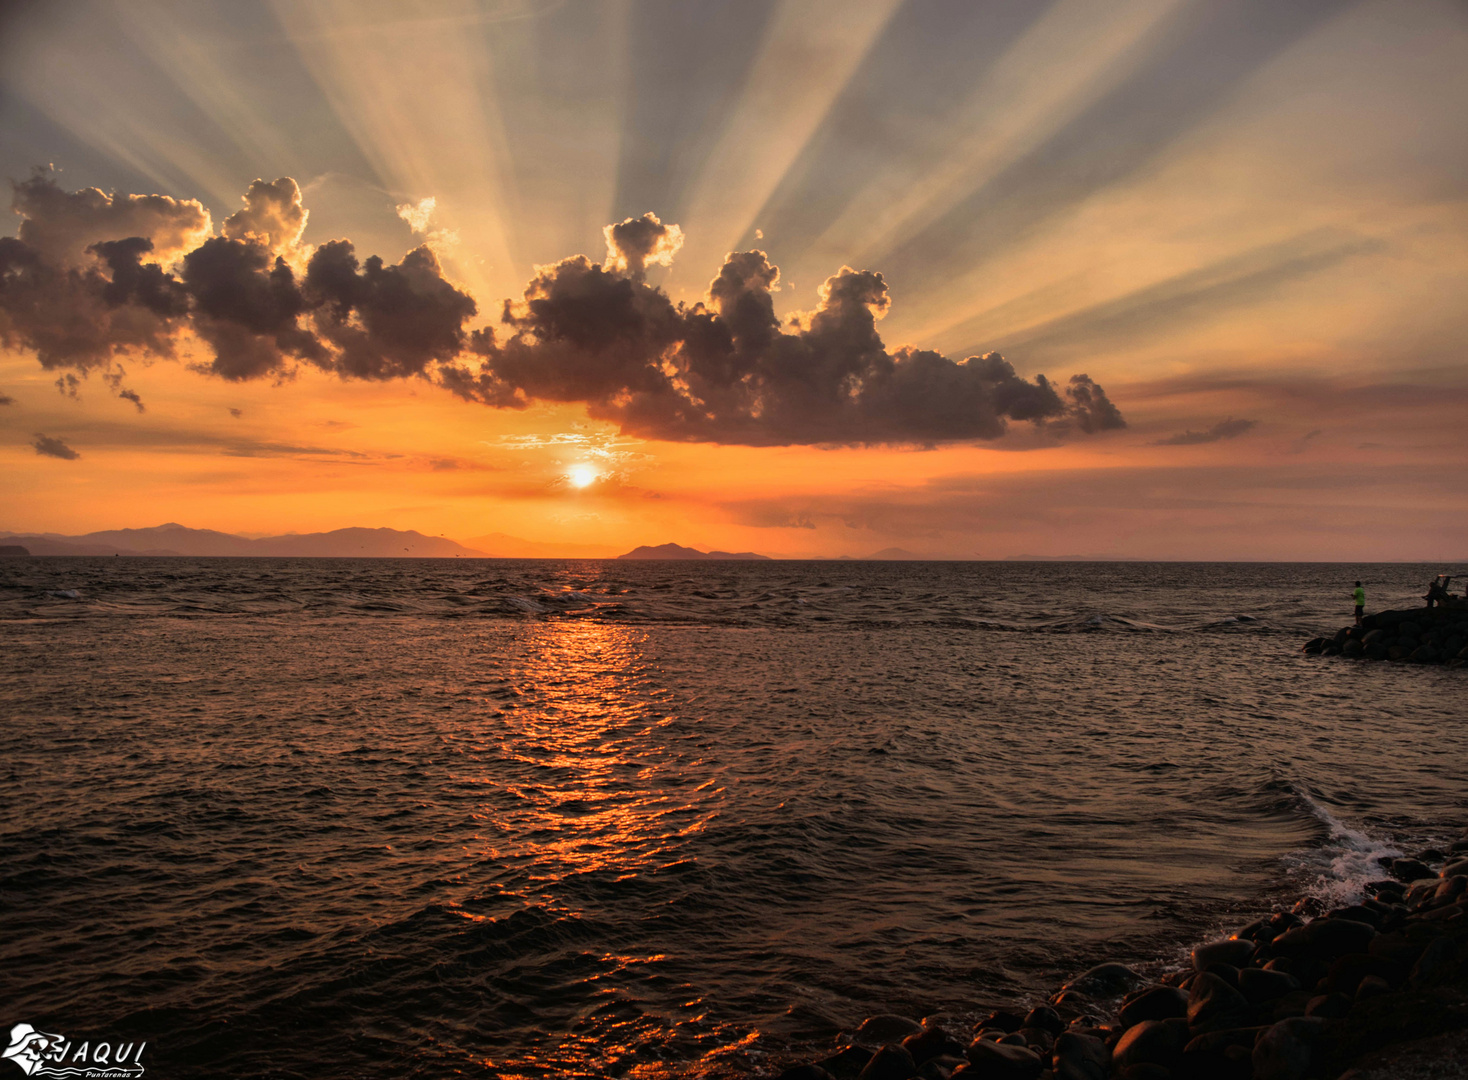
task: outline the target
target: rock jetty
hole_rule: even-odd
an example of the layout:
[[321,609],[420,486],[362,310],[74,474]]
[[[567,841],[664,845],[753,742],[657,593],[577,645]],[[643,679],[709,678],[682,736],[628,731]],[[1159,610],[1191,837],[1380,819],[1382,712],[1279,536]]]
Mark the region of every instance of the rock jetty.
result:
[[1468,606],[1441,606],[1430,608],[1385,611],[1365,616],[1360,626],[1344,626],[1332,636],[1312,638],[1302,647],[1306,654],[1425,664],[1438,664],[1455,668],[1468,665]]
[[1152,982],[1120,963],[1105,963],[1066,983],[1047,1003],[993,1011],[966,1031],[932,1018],[920,1021],[890,1014],[868,1018],[822,1059],[785,1069],[778,1080],[1398,1080],[1465,1075],[1454,1064],[1468,1048],[1468,840],[1468,831],[1446,851],[1424,851],[1413,858],[1381,859],[1383,878],[1367,885],[1361,902],[1329,911],[1313,896],[1255,921],[1227,937],[1194,948],[1190,966]]

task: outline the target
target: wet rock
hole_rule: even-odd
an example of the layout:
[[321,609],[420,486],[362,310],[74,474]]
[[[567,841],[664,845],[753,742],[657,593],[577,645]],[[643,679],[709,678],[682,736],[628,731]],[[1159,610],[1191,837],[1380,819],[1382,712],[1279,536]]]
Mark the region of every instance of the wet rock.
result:
[[1142,1022],[1128,1029],[1113,1049],[1113,1062],[1117,1069],[1122,1070],[1142,1064],[1155,1064],[1168,1068],[1177,1063],[1187,1042],[1185,1026],[1180,1021],[1155,1020]]
[[1027,1047],[1005,1045],[977,1039],[966,1051],[970,1068],[961,1074],[976,1080],[1037,1080],[1044,1068],[1040,1057]]
[[1341,655],[1348,657],[1359,657],[1364,653],[1365,648],[1361,640],[1352,638],[1345,641],[1341,647]]
[[1022,1027],[1031,1028],[1038,1028],[1048,1032],[1052,1035],[1057,1035],[1065,1030],[1066,1025],[1064,1021],[1056,1010],[1047,1006],[1038,1006],[1030,1011],[1025,1018]]
[[1213,964],[1225,964],[1238,968],[1245,966],[1253,955],[1257,947],[1254,941],[1243,938],[1213,941],[1197,947],[1192,951],[1192,962],[1195,972],[1206,972]]
[[1127,1068],[1118,1074],[1118,1080],[1176,1080],[1174,1073],[1168,1068],[1152,1063],[1141,1063]]
[[967,1068],[967,1060],[960,1056],[941,1055],[920,1064],[917,1075],[922,1080],[950,1080],[954,1072],[960,1067]]
[[1111,998],[1142,985],[1146,980],[1138,973],[1120,963],[1109,962],[1094,967],[1062,987],[1062,991],[1076,990],[1098,999]]
[[1044,1059],[1048,1059],[1052,1052],[1055,1040],[1055,1034],[1045,1029],[1027,1026],[1014,1033],[1028,1046]]
[[1053,1054],[1053,1069],[1057,1080],[1106,1080],[1111,1061],[1111,1052],[1102,1039],[1074,1032],[1064,1032],[1057,1038]]
[[1001,1045],[1008,1045],[1022,1047],[1028,1047],[1029,1043],[1025,1036],[1021,1033],[1024,1029],[1019,1031],[1006,1034],[994,1041]]
[[1095,999],[1090,995],[1074,989],[1065,989],[1052,997],[1051,1003],[1055,1008],[1063,1013],[1081,1015],[1095,1010]]
[[926,1025],[920,1032],[910,1035],[902,1040],[901,1044],[919,1065],[928,1060],[945,1054],[962,1057],[965,1045],[941,1027],[936,1025]]
[[1379,976],[1369,975],[1362,979],[1354,994],[1357,1001],[1391,992],[1392,986],[1387,980]]
[[1352,953],[1344,956],[1333,962],[1319,987],[1326,993],[1337,992],[1352,996],[1363,978],[1370,976],[1380,977],[1392,984],[1399,984],[1404,981],[1408,972],[1404,966],[1385,957],[1368,953]]
[[1305,1015],[1309,1017],[1319,1017],[1327,1019],[1335,1019],[1344,1017],[1350,1012],[1353,1002],[1353,998],[1343,993],[1335,992],[1316,996],[1307,1005]]
[[1187,1012],[1187,1025],[1190,1031],[1197,1033],[1247,1025],[1251,1015],[1248,1003],[1241,993],[1217,975],[1205,972],[1195,979],[1191,988]]
[[976,1029],[995,1029],[1008,1033],[1017,1031],[1024,1023],[1024,1015],[1008,1010],[995,1010],[976,1025]]
[[1292,1017],[1303,1017],[1310,1002],[1316,996],[1316,991],[1312,989],[1302,989],[1298,991],[1292,991],[1275,1000],[1272,1004],[1271,1015],[1272,1019],[1277,1022]]
[[1416,987],[1439,985],[1447,982],[1468,979],[1468,929],[1462,928],[1460,923],[1460,928],[1436,938],[1427,945],[1411,971],[1408,981],[1411,986]]
[[1370,925],[1343,919],[1327,919],[1317,918],[1303,926],[1286,932],[1272,943],[1273,952],[1283,956],[1304,957],[1326,964],[1349,952],[1365,952],[1377,932]]
[[816,1064],[802,1064],[787,1069],[779,1074],[778,1080],[833,1080],[831,1073]]
[[917,1064],[906,1050],[898,1045],[890,1044],[878,1049],[858,1076],[857,1080],[909,1080],[917,1073]]
[[1391,860],[1387,868],[1391,876],[1400,882],[1409,883],[1433,876],[1432,870],[1423,863],[1415,859],[1398,858]]
[[1286,972],[1256,968],[1247,968],[1240,972],[1239,989],[1247,1001],[1252,1005],[1258,1005],[1277,1000],[1285,994],[1302,988],[1299,980]]
[[1369,907],[1362,905],[1355,905],[1334,910],[1328,914],[1331,919],[1348,919],[1359,922],[1363,922],[1375,928],[1379,926],[1381,919],[1381,913]]
[[863,1021],[853,1037],[853,1041],[869,1046],[879,1046],[891,1043],[897,1043],[911,1035],[918,1034],[923,1030],[921,1025],[909,1018],[891,1014],[883,1014],[870,1017]]
[[1260,1035],[1252,1054],[1252,1063],[1255,1080],[1302,1080],[1310,1068],[1313,1044],[1323,1029],[1325,1021],[1313,1018],[1293,1018],[1276,1023]]
[[873,1055],[871,1051],[858,1046],[848,1045],[837,1053],[814,1063],[838,1080],[855,1080],[870,1061]]
[[1128,997],[1119,1012],[1119,1018],[1125,1029],[1147,1020],[1162,1020],[1187,1017],[1189,996],[1178,988],[1166,986],[1157,986],[1136,992]]

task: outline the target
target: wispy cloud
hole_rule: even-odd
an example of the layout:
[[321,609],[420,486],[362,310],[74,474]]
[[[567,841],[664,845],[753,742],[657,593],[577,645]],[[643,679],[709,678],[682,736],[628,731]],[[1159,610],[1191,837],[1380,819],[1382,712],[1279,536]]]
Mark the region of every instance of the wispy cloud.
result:
[[37,433],[32,444],[38,455],[52,457],[64,460],[77,460],[81,455],[60,439]]
[[1238,437],[1257,426],[1258,421],[1250,419],[1240,419],[1228,418],[1201,432],[1187,430],[1156,442],[1151,445],[1168,446],[1199,445]]

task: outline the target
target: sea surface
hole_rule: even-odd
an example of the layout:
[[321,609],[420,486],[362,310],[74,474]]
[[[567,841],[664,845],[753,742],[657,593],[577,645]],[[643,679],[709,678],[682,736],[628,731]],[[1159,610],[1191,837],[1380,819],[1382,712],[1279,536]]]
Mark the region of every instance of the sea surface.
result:
[[940,1015],[959,1027],[993,1006],[1041,1000],[1069,976],[1106,959],[1160,972],[1196,943],[1307,892],[1344,901],[1381,873],[1372,860],[1454,839],[1468,822],[1468,671],[1303,657],[1303,640],[1349,621],[1351,582],[1365,580],[1369,609],[1414,605],[1440,566],[1349,565],[11,558],[0,566],[0,1030],[21,1022],[78,1040],[141,1041],[149,1077],[724,1077],[767,1074],[822,1053],[869,1014]]

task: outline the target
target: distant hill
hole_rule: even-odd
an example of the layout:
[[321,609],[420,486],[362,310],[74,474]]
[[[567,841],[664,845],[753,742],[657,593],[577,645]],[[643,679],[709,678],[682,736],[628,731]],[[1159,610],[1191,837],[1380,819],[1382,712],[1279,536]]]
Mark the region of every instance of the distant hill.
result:
[[586,544],[531,541],[501,533],[492,533],[468,538],[464,541],[468,546],[486,552],[490,557],[501,558],[549,559],[602,559],[614,557],[617,548],[602,544]]
[[889,547],[866,556],[865,561],[919,561],[926,560],[928,556],[920,555],[898,547]]
[[33,555],[122,555],[236,557],[425,557],[429,558],[486,557],[483,552],[442,537],[429,537],[417,532],[388,529],[348,528],[323,533],[293,534],[252,539],[216,531],[195,529],[172,523],[150,528],[111,530],[73,536],[54,534],[35,535],[4,533],[0,537],[23,545]]
[[733,553],[718,551],[705,552],[673,543],[667,543],[654,546],[643,545],[616,558],[623,560],[671,560],[704,561],[716,560],[731,561],[769,561],[769,557],[751,552]]

